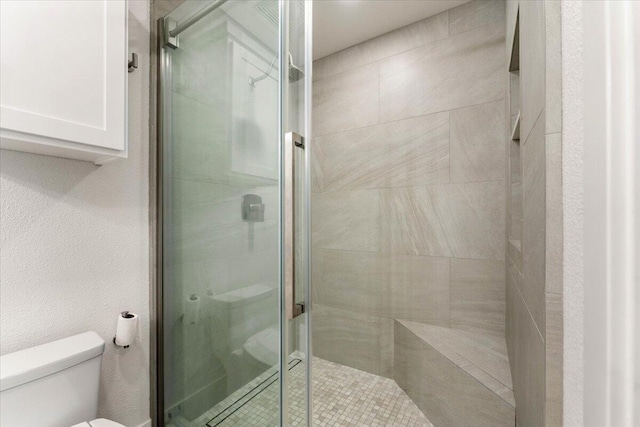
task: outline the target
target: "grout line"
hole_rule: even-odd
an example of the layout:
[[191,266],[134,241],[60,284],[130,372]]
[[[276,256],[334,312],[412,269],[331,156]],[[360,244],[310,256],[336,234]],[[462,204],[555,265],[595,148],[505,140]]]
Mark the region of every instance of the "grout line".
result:
[[[368,61],[345,70],[331,73],[315,79],[314,82],[319,81],[338,76],[342,74],[351,73],[355,69],[388,60],[396,56],[402,55],[416,50],[421,49],[445,40],[461,36],[473,31],[477,31],[490,27],[494,29],[495,25],[494,23],[481,25],[459,33],[450,34],[449,25],[449,10],[425,19],[430,19],[442,14],[447,14],[447,36],[430,41],[426,43],[415,46],[409,49],[400,51],[383,57],[378,59]],[[312,62],[314,62],[322,60],[331,56],[336,55],[354,47],[365,44],[372,40],[383,37],[390,33],[385,33],[357,44],[317,59]],[[407,26],[399,28],[402,29],[414,24],[408,24]],[[506,28],[502,28],[502,33],[506,32]],[[395,29],[390,32],[396,31]]]
[[381,120],[381,76],[380,63],[377,63],[378,80],[377,89],[378,107],[377,124],[380,124]]
[[381,123],[346,129],[338,131],[321,134],[315,134],[313,139],[322,138],[352,131],[360,130],[400,122],[406,120],[414,119],[441,114],[468,108],[477,107],[498,102],[504,102],[506,94],[505,95],[488,101],[484,101],[480,103],[473,104],[447,109],[424,113],[387,121]]
[[453,257],[446,255],[436,255],[414,254],[391,252],[372,251],[364,250],[353,249],[327,248],[319,246],[314,246],[311,248],[318,250],[326,251],[343,252],[352,252],[366,254],[377,254],[381,256],[397,256],[418,257],[439,259],[458,260],[484,261],[491,262],[505,262],[505,260],[492,259],[474,258],[465,258]]
[[[373,41],[374,40],[379,40],[385,37],[392,37],[391,33],[397,32],[424,21],[433,20],[439,15],[446,13],[448,16],[448,11],[445,11],[438,14],[431,16],[380,35],[374,37],[361,42],[315,60],[313,62],[319,61],[344,52],[357,46],[361,46]],[[441,41],[445,40],[450,37],[449,32],[448,17],[447,19],[447,35],[444,37],[435,39],[408,49],[399,51],[377,59],[364,62],[360,65],[354,66],[357,68],[375,63],[384,61],[395,56],[403,54],[419,48],[423,48]],[[325,80],[324,79],[351,72],[353,69],[347,69],[345,70],[331,73],[319,78],[315,81]],[[478,30],[479,27],[473,28]]]
[[382,245],[383,225],[382,217],[383,209],[381,190],[380,188],[377,189],[377,196],[378,200],[377,207],[377,241],[378,239],[377,245],[378,249],[376,252],[379,254],[383,254]]
[[[210,184],[215,185],[227,187],[237,189],[244,189],[249,188],[254,189],[259,188],[278,187],[278,180],[274,180],[274,182],[264,183],[248,183],[244,184],[240,182],[236,183],[229,183],[229,181],[224,181],[208,180],[189,178],[175,177],[170,178],[175,181],[184,181],[192,183]],[[261,178],[266,180],[269,178]]]
[[447,182],[451,183],[452,182],[451,171],[451,125],[452,122],[451,117],[451,113],[452,112],[448,111],[448,139],[447,137],[448,143],[448,163],[449,181]]
[[449,258],[449,279],[448,283],[449,297],[449,328],[451,328],[452,321],[451,318],[451,307],[452,303],[451,302],[452,298],[451,294],[452,276],[452,260],[450,256]]
[[472,184],[495,183],[503,183],[505,182],[504,178],[499,180],[485,180],[477,181],[455,182],[439,182],[428,184],[405,185],[384,187],[384,186],[379,187],[361,188],[351,188],[332,190],[327,190],[320,192],[312,192],[312,194],[318,194],[335,193],[353,191],[368,191],[386,189],[395,189],[418,188],[422,188],[438,186],[450,185],[454,185],[459,186],[462,184]]
[[[523,139],[523,136],[521,132],[520,139],[520,143],[521,147],[525,147],[524,146],[529,139],[530,136],[534,128],[538,125],[538,121],[541,120],[543,114],[545,114],[546,107],[543,107],[538,115],[534,121],[533,121],[528,133]],[[520,123],[521,129],[522,131],[522,115],[520,118]],[[521,154],[521,164],[523,161],[523,157]],[[520,109],[520,114],[522,113],[522,109]],[[546,133],[542,134],[546,136]],[[545,123],[546,125],[546,121],[545,119]]]
[[[546,341],[541,332],[535,320],[521,291],[519,286],[516,283],[515,287],[530,318],[543,343],[546,345]],[[524,275],[522,275],[523,280],[524,282]]]

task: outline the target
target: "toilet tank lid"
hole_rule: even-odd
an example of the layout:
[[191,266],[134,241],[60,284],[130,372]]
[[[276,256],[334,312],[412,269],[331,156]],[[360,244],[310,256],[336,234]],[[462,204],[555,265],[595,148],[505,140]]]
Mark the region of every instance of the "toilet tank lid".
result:
[[263,282],[224,293],[213,296],[212,299],[217,302],[227,304],[232,307],[238,306],[260,300],[274,294],[276,290],[276,283]]
[[103,354],[105,342],[94,332],[87,332],[66,338],[1,356],[0,361],[0,391],[4,391],[9,389],[60,371],[81,363]]

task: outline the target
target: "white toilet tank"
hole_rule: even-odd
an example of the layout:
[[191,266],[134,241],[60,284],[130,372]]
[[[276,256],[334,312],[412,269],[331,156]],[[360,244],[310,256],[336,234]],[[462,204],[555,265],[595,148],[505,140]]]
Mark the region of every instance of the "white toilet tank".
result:
[[228,331],[228,344],[232,350],[240,349],[251,336],[278,322],[277,284],[268,282],[256,284],[213,296],[214,308],[217,326]]
[[68,427],[95,418],[97,414],[99,381],[102,354],[104,350],[104,341],[95,332],[87,332],[78,335],[9,354],[0,357],[0,426],[5,427]]

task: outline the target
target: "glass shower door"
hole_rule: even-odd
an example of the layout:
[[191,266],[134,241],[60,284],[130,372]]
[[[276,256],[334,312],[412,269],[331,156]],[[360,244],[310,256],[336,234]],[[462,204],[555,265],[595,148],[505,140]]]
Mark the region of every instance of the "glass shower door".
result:
[[160,210],[159,332],[158,419],[168,426],[243,426],[308,425],[310,418],[309,284],[308,151],[310,84],[310,5],[303,1],[268,0],[250,1],[186,1],[163,19],[160,59],[160,127],[159,174],[162,200]]
[[282,331],[284,347],[281,352],[281,367],[292,361],[297,365],[291,369],[282,369],[283,376],[282,425],[311,425],[311,339],[310,311],[311,307],[310,282],[310,167],[311,69],[312,1],[282,1],[280,5],[282,21],[280,28],[280,52],[288,52],[280,58],[282,100],[283,152],[283,234],[283,257],[284,294],[282,300],[285,305],[284,316],[285,320]]

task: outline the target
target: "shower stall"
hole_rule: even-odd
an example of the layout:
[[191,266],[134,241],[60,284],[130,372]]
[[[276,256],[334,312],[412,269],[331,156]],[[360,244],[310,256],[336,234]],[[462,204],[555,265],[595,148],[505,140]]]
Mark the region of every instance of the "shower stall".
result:
[[310,416],[309,285],[309,152],[307,144],[310,128],[311,11],[304,1],[185,1],[159,21],[158,161],[159,191],[159,263],[157,309],[159,314],[157,423],[172,426],[289,425],[308,425]]
[[507,427],[522,425],[557,425],[562,416],[561,305],[558,249],[561,245],[559,187],[560,144],[559,135],[559,7],[557,1],[478,0],[465,2],[316,60],[311,53],[312,8],[330,4],[395,13],[397,2],[318,2],[291,0],[154,0],[159,26],[159,150],[158,331],[157,422],[168,427],[290,426]]

